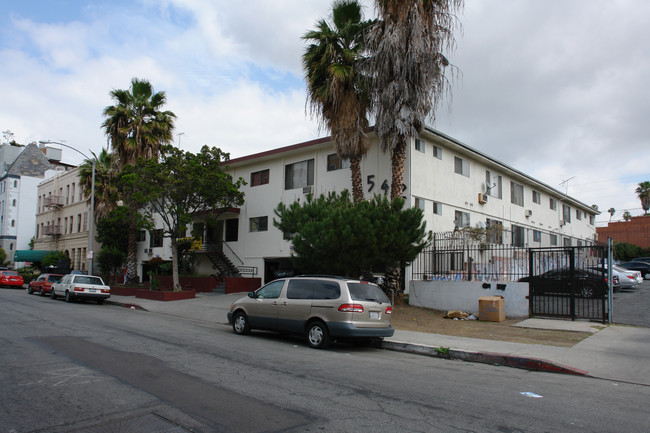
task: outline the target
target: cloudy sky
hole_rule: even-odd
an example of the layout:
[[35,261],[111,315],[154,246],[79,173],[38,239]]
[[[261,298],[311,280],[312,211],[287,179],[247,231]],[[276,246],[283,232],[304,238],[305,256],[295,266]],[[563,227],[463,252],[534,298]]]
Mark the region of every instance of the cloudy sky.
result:
[[[177,114],[176,143],[186,150],[197,151],[204,144],[219,147],[237,157],[320,137],[317,123],[305,115],[305,88],[299,59],[306,45],[299,37],[332,9],[328,0],[223,1],[219,0],[0,0],[0,131],[10,130],[19,144],[48,139],[62,141],[85,152],[107,146],[101,126],[103,108],[112,104],[109,93],[113,89],[127,89],[133,76],[150,80],[156,91],[164,90],[169,98],[166,108]],[[609,220],[608,208],[616,208],[614,220],[621,219],[624,209],[635,215],[643,213],[634,191],[639,182],[650,179],[650,3],[645,0],[548,0],[543,2],[515,0],[468,0],[460,17],[463,29],[457,35],[457,50],[449,57],[462,73],[452,86],[453,98],[442,103],[431,126],[588,204],[597,204],[603,213],[597,220],[599,225]],[[79,163],[82,157],[64,148],[64,162]],[[364,0],[367,17],[374,16],[373,1]]]

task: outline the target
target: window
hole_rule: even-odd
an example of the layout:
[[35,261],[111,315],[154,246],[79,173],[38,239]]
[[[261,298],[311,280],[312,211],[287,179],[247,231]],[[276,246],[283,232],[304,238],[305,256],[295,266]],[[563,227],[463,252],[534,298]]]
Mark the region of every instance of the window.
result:
[[15,207],[16,207],[16,203],[17,203],[16,199],[13,199],[12,202],[12,206]]
[[300,188],[307,186],[310,186],[314,184],[314,159],[311,159],[287,165],[285,168],[285,190],[291,189]]
[[433,148],[433,156],[439,159],[442,159],[442,149],[439,147],[434,145]]
[[590,215],[589,218],[589,223],[592,225],[596,224],[595,223],[595,217],[594,215]]
[[307,280],[302,279],[298,280],[290,280],[287,289],[287,299],[337,299],[341,296],[340,289],[340,285],[334,282],[315,280]]
[[267,184],[269,183],[269,170],[267,169],[265,170],[260,171],[252,173],[251,174],[251,187]]
[[532,197],[533,203],[540,204],[541,204],[541,195],[540,193],[536,191],[532,191]]
[[503,244],[503,223],[497,220],[487,219],[486,222],[486,235],[488,243],[499,244]]
[[72,233],[73,232],[74,220],[73,222],[74,218],[73,216],[70,216],[70,222],[69,229],[69,233]]
[[582,247],[583,245],[583,241],[581,240],[577,240],[577,245],[578,247]]
[[163,245],[163,231],[164,230],[160,229],[149,230],[150,236],[150,245],[149,243],[150,248],[158,247],[162,247]]
[[550,234],[550,245],[553,246],[557,246],[558,244],[558,239],[556,234]]
[[71,188],[71,203],[74,203],[75,201],[75,183],[72,183]]
[[486,178],[487,194],[492,197],[499,198],[497,199],[502,199],[502,176],[498,175],[492,175],[491,171],[486,170]]
[[570,246],[571,246],[571,238],[567,237],[566,236],[563,240],[563,246],[567,247]]
[[65,217],[64,220],[64,234],[67,234],[68,232],[68,217]]
[[280,295],[285,282],[284,280],[276,280],[259,289],[255,292],[257,297],[263,299],[272,299],[279,298]]
[[533,241],[536,242],[541,242],[541,232],[538,230],[533,230]]
[[420,139],[416,139],[415,142],[415,149],[420,152],[425,153],[425,143],[424,141]]
[[11,227],[15,227],[15,220],[11,220]]
[[570,223],[571,221],[571,210],[570,206],[566,205],[564,205],[562,206],[563,210],[563,219],[565,222],[566,223]]
[[138,234],[137,242],[141,242],[146,240],[146,230],[140,230]]
[[238,241],[239,219],[228,219],[225,223],[225,238],[226,242],[234,242]]
[[576,218],[577,220],[581,220],[582,218],[582,211],[581,211],[577,209],[576,210]]
[[456,227],[460,228],[465,227],[469,227],[470,225],[470,214],[465,212],[459,211],[455,211],[455,217],[454,222]]
[[525,245],[525,228],[521,226],[514,225],[513,224],[511,228],[512,230],[512,244],[513,246],[524,247]]
[[250,218],[250,232],[267,231],[268,229],[268,219],[267,215],[262,217],[258,217]]
[[557,208],[557,201],[555,199],[551,198],[549,198],[549,206],[551,210],[556,210]]
[[77,232],[81,232],[81,214],[78,214],[77,219]]
[[511,202],[516,205],[524,207],[524,189],[523,185],[515,183],[516,182],[511,182]]
[[458,157],[454,158],[455,169],[455,173],[468,177],[470,176],[469,162],[468,161]]
[[421,198],[417,198],[416,196],[415,201],[415,207],[420,209],[424,211],[425,209],[425,200]]
[[433,202],[433,213],[438,215],[442,215],[442,204],[438,202]]
[[327,156],[327,171],[333,171],[341,169],[350,168],[350,161],[347,159],[343,159],[338,156],[338,154],[331,154]]

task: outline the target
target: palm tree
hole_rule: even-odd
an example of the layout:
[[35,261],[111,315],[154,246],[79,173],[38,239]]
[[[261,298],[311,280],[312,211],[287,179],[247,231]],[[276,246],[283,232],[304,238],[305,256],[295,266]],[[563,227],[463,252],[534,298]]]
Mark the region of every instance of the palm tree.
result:
[[[113,154],[103,147],[98,157],[94,152],[91,152],[94,158],[95,166],[95,197],[94,201],[95,207],[94,211],[95,219],[98,220],[104,217],[114,208],[116,201],[116,189],[113,182],[114,174],[114,161]],[[92,160],[85,160],[79,167],[80,185],[83,189],[85,196],[89,197],[91,193],[92,181]]]
[[615,208],[612,207],[608,209],[608,213],[610,214],[610,218],[609,221],[611,222],[612,217],[613,217],[616,212]]
[[644,210],[644,215],[647,215],[650,208],[650,181],[644,181],[638,184],[640,185],[636,188],[635,192],[638,196],[641,201],[643,210]]
[[109,93],[116,103],[116,105],[106,107],[103,114],[106,118],[102,125],[110,141],[111,147],[118,157],[116,161],[119,167],[129,164],[134,164],[140,156],[146,159],[156,159],[162,145],[172,143],[175,113],[168,111],[161,111],[162,106],[167,102],[165,92],[153,92],[153,88],[149,81],[132,78],[130,90],[115,89]]
[[353,196],[357,202],[363,200],[363,191],[360,164],[361,159],[369,150],[369,142],[365,132],[368,127],[367,113],[369,102],[369,96],[358,69],[358,61],[364,53],[364,34],[374,21],[363,21],[362,6],[355,0],[336,0],[332,5],[331,25],[324,18],[318,21],[315,29],[306,33],[302,38],[313,42],[305,50],[302,60],[308,87],[307,101],[312,115],[317,115],[321,126],[329,130],[339,157],[350,160]]
[[[163,145],[172,143],[175,114],[170,111],[162,111],[162,107],[167,102],[165,92],[158,92],[154,93],[152,85],[146,80],[132,78],[130,90],[112,90],[110,94],[116,105],[106,107],[103,114],[106,118],[102,125],[115,155],[115,171],[120,172],[125,165],[134,165],[139,158],[152,159],[157,159]],[[132,215],[128,239],[126,280],[130,283],[137,283],[137,236],[139,229],[136,216],[138,210],[128,197],[123,197],[128,205]]]
[[623,218],[626,222],[630,221],[632,217],[631,213],[627,210],[623,213]]
[[448,90],[448,80],[444,73],[450,65],[442,50],[453,50],[455,43],[453,32],[458,23],[454,13],[463,7],[463,0],[374,0],[380,19],[368,34],[367,47],[371,55],[367,64],[369,74],[373,79],[373,103],[376,113],[376,129],[383,151],[390,151],[392,170],[391,197],[401,196],[407,143],[410,137],[416,137],[424,129],[427,115],[433,116],[440,99]]

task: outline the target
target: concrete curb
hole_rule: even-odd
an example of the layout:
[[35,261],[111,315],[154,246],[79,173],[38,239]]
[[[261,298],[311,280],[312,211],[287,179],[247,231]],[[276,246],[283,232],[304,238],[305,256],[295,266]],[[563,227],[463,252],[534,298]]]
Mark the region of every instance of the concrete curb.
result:
[[589,372],[550,361],[536,358],[502,354],[487,352],[479,352],[429,346],[411,343],[394,341],[383,341],[382,348],[390,350],[423,355],[447,359],[456,359],[471,362],[475,362],[495,365],[499,365],[536,371],[540,371],[556,373],[569,374],[581,376],[589,376]]

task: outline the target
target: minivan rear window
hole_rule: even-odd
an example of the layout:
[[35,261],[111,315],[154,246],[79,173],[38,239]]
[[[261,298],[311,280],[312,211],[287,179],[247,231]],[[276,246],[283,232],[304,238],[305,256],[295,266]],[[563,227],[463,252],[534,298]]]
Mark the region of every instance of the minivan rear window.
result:
[[389,299],[381,289],[377,286],[373,284],[357,283],[349,282],[348,285],[351,296],[353,300],[360,301],[374,301],[380,303],[390,303]]
[[338,299],[340,296],[340,287],[336,282],[317,280],[299,279],[289,280],[289,285],[287,291],[287,299]]

